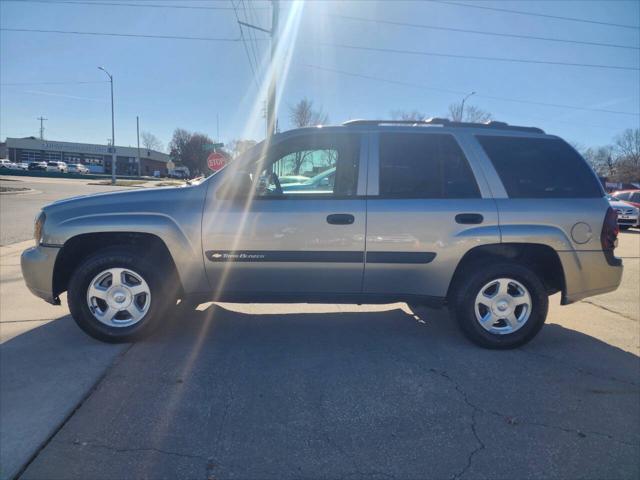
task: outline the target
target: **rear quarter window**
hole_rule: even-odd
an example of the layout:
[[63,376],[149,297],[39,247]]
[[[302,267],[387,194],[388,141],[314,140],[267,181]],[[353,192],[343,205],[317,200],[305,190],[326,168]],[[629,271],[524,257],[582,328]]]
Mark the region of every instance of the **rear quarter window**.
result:
[[510,198],[591,198],[604,196],[601,185],[583,158],[565,142],[559,139],[477,135],[477,139],[493,164]]

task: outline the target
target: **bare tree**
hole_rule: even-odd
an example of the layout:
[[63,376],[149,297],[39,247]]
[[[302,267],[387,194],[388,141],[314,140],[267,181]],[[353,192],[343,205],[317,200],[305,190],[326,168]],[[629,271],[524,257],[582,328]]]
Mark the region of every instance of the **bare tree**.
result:
[[[316,110],[313,107],[313,102],[304,97],[296,104],[289,107],[290,122],[297,128],[327,124],[329,116],[320,109]],[[302,152],[294,152],[293,167],[291,174],[299,175],[301,167],[311,152],[306,151]]]
[[462,102],[458,103],[449,104],[449,118],[453,121],[459,122],[463,121],[465,122],[482,123],[492,120],[492,114],[472,105],[464,105],[464,112]]
[[616,160],[620,181],[631,182],[635,182],[640,181],[640,129],[627,129],[615,138],[613,149],[617,156]]
[[321,110],[323,109],[314,110],[313,106],[313,102],[305,98],[294,105],[289,107],[289,113],[290,121],[294,127],[298,128],[319,125],[323,125],[328,123],[328,115]]
[[406,120],[410,121],[412,120],[419,121],[423,121],[427,119],[427,115],[417,110],[409,111],[397,110],[393,110],[391,114],[393,120]]
[[232,158],[234,159],[243,153],[257,144],[256,140],[250,140],[236,139],[229,142],[227,146]]
[[153,134],[144,130],[141,134],[142,145],[149,150],[153,150],[162,151],[164,147],[161,141]]
[[585,149],[576,148],[588,162],[596,173],[600,176],[605,176],[610,178],[614,176],[616,172],[616,163],[613,154],[613,147],[609,145],[605,146],[597,147],[592,147]]

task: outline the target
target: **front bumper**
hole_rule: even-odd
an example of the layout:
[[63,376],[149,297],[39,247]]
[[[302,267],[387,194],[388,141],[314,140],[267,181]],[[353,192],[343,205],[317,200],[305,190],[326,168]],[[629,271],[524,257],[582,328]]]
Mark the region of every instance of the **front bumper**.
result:
[[50,303],[56,305],[60,303],[59,299],[53,293],[53,277],[56,259],[60,249],[59,247],[39,246],[37,247],[32,247],[24,251],[21,256],[21,266],[23,277],[27,286],[32,293]]

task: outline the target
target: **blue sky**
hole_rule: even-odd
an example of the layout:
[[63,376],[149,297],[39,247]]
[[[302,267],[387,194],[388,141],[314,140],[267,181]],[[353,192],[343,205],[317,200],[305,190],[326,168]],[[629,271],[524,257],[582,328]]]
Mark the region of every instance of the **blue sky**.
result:
[[[287,107],[305,96],[327,112],[333,124],[352,118],[389,118],[392,111],[417,109],[431,116],[445,116],[449,104],[460,100],[465,92],[478,92],[467,102],[492,113],[495,119],[515,124],[534,125],[583,145],[604,145],[625,128],[638,128],[640,120],[640,29],[523,15],[435,2],[306,1],[302,6],[281,2],[282,49],[288,68],[280,64],[279,128],[290,129]],[[0,137],[38,135],[40,114],[47,117],[45,137],[54,140],[106,143],[111,134],[108,83],[43,84],[47,82],[102,82],[107,78],[96,66],[103,65],[115,76],[116,144],[136,145],[136,115],[140,116],[142,130],[150,131],[167,144],[175,127],[204,132],[215,138],[217,115],[223,142],[236,138],[262,139],[265,125],[260,113],[265,86],[266,70],[258,68],[255,80],[242,42],[214,42],[2,31],[0,35]],[[0,5],[0,26],[14,28],[238,38],[239,30],[231,2],[132,0],[123,3],[148,4],[143,8],[108,5],[2,1]],[[459,0],[463,3],[635,26],[640,25],[640,1],[485,1]],[[636,48],[628,49],[491,36],[357,21],[344,16],[493,32],[624,45]],[[506,62],[348,49],[337,45],[477,56],[630,67],[631,70]],[[241,19],[270,26],[270,1],[235,2]],[[260,62],[270,53],[267,35],[256,31],[255,49]],[[629,113],[633,115],[537,105],[512,100],[566,105]],[[226,8],[215,10],[156,8],[150,5],[208,6]]]

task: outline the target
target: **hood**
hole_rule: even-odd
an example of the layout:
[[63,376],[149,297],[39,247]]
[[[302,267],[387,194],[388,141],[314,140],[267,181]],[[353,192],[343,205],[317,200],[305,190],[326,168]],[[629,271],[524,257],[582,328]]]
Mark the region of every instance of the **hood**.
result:
[[44,206],[43,210],[47,211],[53,209],[66,206],[77,206],[84,203],[88,204],[103,204],[129,202],[135,202],[145,199],[150,196],[156,196],[163,193],[170,195],[169,191],[174,190],[178,190],[182,188],[180,187],[135,188],[135,189],[113,191],[100,193],[75,196],[58,200]]
[[627,209],[631,208],[637,210],[637,209],[638,208],[633,205],[623,201],[617,200],[610,200],[609,202],[612,208],[622,208]]

